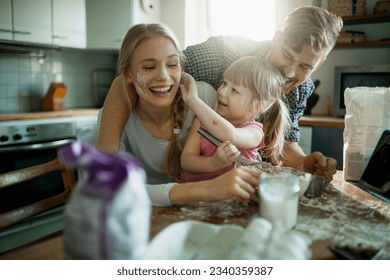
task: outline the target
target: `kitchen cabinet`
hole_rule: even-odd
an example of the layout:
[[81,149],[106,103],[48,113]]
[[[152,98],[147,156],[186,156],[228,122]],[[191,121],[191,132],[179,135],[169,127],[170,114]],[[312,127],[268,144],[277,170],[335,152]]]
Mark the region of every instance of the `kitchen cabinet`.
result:
[[135,24],[140,23],[160,22],[160,1],[156,0],[116,0],[114,6],[111,1],[101,0],[86,0],[87,41],[87,48],[92,49],[104,49],[119,50],[122,40],[129,28]]
[[321,152],[325,156],[331,157],[337,160],[337,170],[343,170],[343,142],[344,120],[345,119],[328,116],[302,116],[299,122],[301,133],[301,138],[300,145],[306,154],[317,151]]
[[36,0],[32,1],[28,0],[0,0],[0,40],[12,41],[16,43],[31,43],[69,47],[86,48],[86,19],[85,0]]
[[86,13],[85,0],[52,0],[52,9],[53,17],[52,26],[53,30],[52,37],[52,43],[59,46],[79,48],[86,48]]
[[310,126],[301,126],[300,128],[300,132],[301,138],[299,142],[299,145],[302,149],[305,154],[310,154],[312,150],[312,127]]
[[[376,14],[356,16],[343,16],[344,27],[343,29],[349,30],[353,29],[356,31],[355,29],[350,27],[351,25],[358,26],[356,29],[366,31],[366,35],[369,36],[371,31],[375,29],[377,33],[379,29],[382,30],[387,30],[387,33],[383,33],[384,37],[380,39],[370,40],[362,42],[348,43],[337,43],[335,47],[338,48],[350,48],[373,47],[390,47],[390,35],[388,32],[389,28],[386,28],[386,25],[389,25],[390,20],[390,16],[389,12],[384,14]],[[374,24],[381,24],[381,28],[374,28],[370,31],[366,25],[371,25]]]
[[51,0],[12,0],[13,14],[13,40],[19,42],[25,42],[47,44],[52,44],[52,32],[51,28],[52,24]]
[[13,36],[12,29],[12,17],[11,0],[0,0],[0,39],[3,40],[12,40]]

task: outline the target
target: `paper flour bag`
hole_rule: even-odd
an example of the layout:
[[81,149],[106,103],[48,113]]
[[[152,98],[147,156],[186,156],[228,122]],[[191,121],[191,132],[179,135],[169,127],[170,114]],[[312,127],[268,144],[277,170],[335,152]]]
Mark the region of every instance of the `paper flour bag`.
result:
[[146,248],[149,240],[151,213],[151,204],[144,185],[146,180],[145,172],[135,159],[128,154],[112,154],[100,152],[93,147],[75,141],[70,145],[60,149],[60,155],[66,164],[73,167],[78,167],[82,170],[82,174],[65,208],[64,243],[65,259],[139,259]]
[[343,136],[344,140],[344,179],[350,181],[358,181],[368,162],[384,129],[390,129],[390,88],[380,87],[356,87],[354,88],[347,88],[344,93],[344,97],[346,109],[345,122],[345,127]]

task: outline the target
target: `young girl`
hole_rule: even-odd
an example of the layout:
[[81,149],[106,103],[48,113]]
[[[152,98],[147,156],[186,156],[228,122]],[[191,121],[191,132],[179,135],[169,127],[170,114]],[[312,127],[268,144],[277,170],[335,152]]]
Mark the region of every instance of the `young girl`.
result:
[[[245,168],[236,168],[214,179],[200,182],[180,184],[173,183],[179,174],[181,147],[185,142],[195,115],[186,105],[181,96],[180,85],[182,71],[179,46],[175,37],[169,29],[159,24],[140,24],[131,27],[123,40],[119,56],[118,66],[125,88],[131,88],[136,94],[136,101],[131,104],[132,112],[124,128],[121,138],[121,150],[129,152],[141,163],[147,174],[147,190],[154,205],[164,205],[200,201],[214,201],[234,198],[244,200],[249,200],[259,182],[259,173]],[[204,83],[197,83],[200,98],[209,105],[215,101],[215,92],[212,87]],[[101,126],[100,130],[104,131],[107,127]],[[212,92],[208,92],[211,88]]]
[[[282,99],[282,89],[284,81],[279,71],[268,62],[258,57],[248,56],[237,60],[228,67],[224,74],[224,81],[217,91],[217,100],[216,111],[213,110],[198,97],[194,79],[188,73],[181,77],[185,85],[181,86],[184,99],[197,116],[195,120],[181,156],[181,166],[183,170],[179,179],[180,182],[198,181],[215,177],[235,167],[234,159],[240,154],[251,160],[256,159],[259,148],[264,148],[260,153],[274,164],[280,164],[283,153],[284,138],[290,127],[290,120],[288,110]],[[223,142],[218,148],[210,143],[197,132],[201,126]],[[263,125],[255,120],[260,114],[274,121],[265,127],[268,136],[264,140]],[[268,143],[265,147],[264,142]]]

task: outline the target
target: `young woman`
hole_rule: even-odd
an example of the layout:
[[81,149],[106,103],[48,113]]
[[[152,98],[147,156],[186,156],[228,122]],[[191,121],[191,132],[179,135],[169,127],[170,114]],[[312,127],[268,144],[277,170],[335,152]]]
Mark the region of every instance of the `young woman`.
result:
[[[200,182],[183,184],[170,183],[178,176],[180,169],[180,163],[181,148],[186,139],[194,117],[193,111],[189,110],[182,98],[179,86],[182,72],[179,46],[175,37],[169,29],[159,24],[140,24],[132,27],[125,36],[121,47],[118,64],[119,71],[121,74],[124,88],[130,88],[138,94],[132,105],[132,112],[125,126],[121,139],[121,149],[131,153],[140,161],[146,171],[148,184],[147,189],[152,201],[155,205],[168,205],[174,203],[183,203],[197,201],[214,201],[235,198],[243,200],[249,200],[259,182],[259,173],[245,168],[236,168],[225,174],[214,179]],[[216,95],[205,92],[211,88],[202,82],[198,87],[199,95],[210,106]]]
[[[198,97],[194,79],[189,74],[184,74],[186,87],[182,86],[183,97],[186,102],[197,115],[186,143],[181,158],[181,166],[183,170],[179,179],[180,182],[198,181],[215,177],[235,167],[234,159],[240,154],[251,160],[256,160],[259,148],[265,148],[261,151],[263,156],[276,165],[280,164],[282,156],[284,138],[290,128],[290,121],[287,107],[282,100],[283,77],[270,63],[258,57],[248,56],[237,60],[228,67],[224,74],[224,81],[217,91],[217,104],[215,112]],[[201,126],[223,142],[218,148],[202,137],[197,132]],[[268,137],[264,140],[263,125],[255,119],[261,114],[272,120],[272,125],[266,127]],[[265,147],[264,142],[268,143]]]

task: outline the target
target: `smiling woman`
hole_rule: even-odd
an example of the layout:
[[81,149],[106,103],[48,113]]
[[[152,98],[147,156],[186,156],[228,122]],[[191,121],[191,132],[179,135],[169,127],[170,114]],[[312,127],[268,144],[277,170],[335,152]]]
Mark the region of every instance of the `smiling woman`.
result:
[[214,0],[212,1],[208,1],[210,36],[219,35],[240,35],[255,40],[264,40],[271,39],[275,31],[275,1],[273,0],[264,1],[252,0],[241,0],[238,6],[236,0]]

